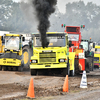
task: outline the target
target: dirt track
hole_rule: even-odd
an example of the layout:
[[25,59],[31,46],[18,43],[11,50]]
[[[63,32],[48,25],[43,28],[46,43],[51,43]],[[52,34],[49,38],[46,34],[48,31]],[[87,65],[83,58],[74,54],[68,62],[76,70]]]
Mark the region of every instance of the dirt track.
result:
[[[86,89],[81,89],[80,87],[81,77],[82,77],[81,75],[73,77],[69,77],[69,92],[67,93],[62,92],[63,82],[64,84],[65,77],[55,76],[31,76],[29,72],[20,72],[4,71],[0,71],[0,100],[4,100],[25,99],[27,94],[28,86],[29,86],[30,78],[33,77],[34,79],[34,88],[36,100],[85,100],[83,99],[87,100],[91,99],[92,100],[98,100],[96,99],[100,98],[100,70],[95,70],[97,71],[92,72],[88,74],[87,73],[87,78],[88,88]],[[95,96],[96,95],[98,96]]]

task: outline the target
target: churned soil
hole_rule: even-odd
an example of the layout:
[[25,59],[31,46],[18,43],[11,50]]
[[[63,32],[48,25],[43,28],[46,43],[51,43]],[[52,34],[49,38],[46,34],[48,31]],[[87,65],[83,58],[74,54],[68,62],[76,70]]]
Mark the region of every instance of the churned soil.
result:
[[[31,72],[23,72],[5,71],[0,71],[0,100],[26,100],[29,98],[26,98],[29,85],[30,81],[31,78],[33,78],[34,85],[34,89],[35,95],[36,100],[85,100],[90,100],[91,97],[91,100],[95,100],[100,97],[100,78],[100,70],[96,70],[92,72],[91,72],[86,75],[87,77],[87,87],[89,88],[84,89],[80,88],[80,84],[82,76],[83,75],[79,75],[72,77],[68,77],[68,84],[69,92],[62,92],[63,85],[65,80],[65,77],[59,76],[56,75],[56,76],[45,75],[41,76],[40,75],[36,76],[31,76],[30,73]],[[96,98],[93,98],[93,94],[95,97]],[[96,94],[97,96],[95,96]]]

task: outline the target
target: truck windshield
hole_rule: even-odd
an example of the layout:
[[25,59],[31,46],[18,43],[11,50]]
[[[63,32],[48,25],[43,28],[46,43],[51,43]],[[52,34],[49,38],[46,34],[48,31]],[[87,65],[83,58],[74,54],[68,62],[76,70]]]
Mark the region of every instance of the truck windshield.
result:
[[68,40],[73,41],[79,41],[79,34],[68,34]]
[[[47,41],[48,39],[49,43],[48,47],[62,47],[66,46],[65,37],[66,36],[61,36],[55,37],[57,36],[52,37],[54,36],[49,36],[48,38],[47,36]],[[34,46],[37,47],[41,47],[41,41],[40,37],[35,37]]]
[[19,37],[14,37],[6,36],[5,39],[5,48],[14,50],[18,50],[19,48]]
[[82,45],[84,50],[87,51],[88,49],[88,42],[86,41],[81,41],[81,45]]

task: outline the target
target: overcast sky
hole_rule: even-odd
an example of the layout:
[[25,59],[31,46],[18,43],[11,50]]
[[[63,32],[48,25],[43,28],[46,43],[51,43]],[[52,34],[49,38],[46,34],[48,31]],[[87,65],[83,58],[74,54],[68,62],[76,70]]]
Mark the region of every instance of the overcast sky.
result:
[[[80,1],[80,0],[56,0],[58,1],[57,5],[61,13],[62,11],[64,14],[65,10],[65,6],[67,2],[68,4],[70,2],[71,3],[75,1]],[[88,2],[92,2],[98,5],[100,5],[100,0],[81,0],[82,1],[84,1],[86,5]],[[12,0],[15,1],[21,1],[19,0]]]

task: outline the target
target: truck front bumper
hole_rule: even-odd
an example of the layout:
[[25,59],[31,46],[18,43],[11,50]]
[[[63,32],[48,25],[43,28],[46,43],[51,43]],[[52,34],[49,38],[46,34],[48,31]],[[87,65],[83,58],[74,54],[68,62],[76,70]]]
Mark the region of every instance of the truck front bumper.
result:
[[67,64],[63,63],[65,64],[40,64],[42,65],[38,64],[30,64],[30,69],[47,69],[60,68],[67,68]]
[[21,60],[10,58],[3,58],[1,59],[0,60],[0,65],[3,66],[21,66]]

